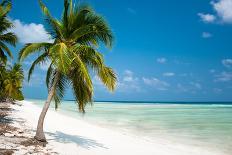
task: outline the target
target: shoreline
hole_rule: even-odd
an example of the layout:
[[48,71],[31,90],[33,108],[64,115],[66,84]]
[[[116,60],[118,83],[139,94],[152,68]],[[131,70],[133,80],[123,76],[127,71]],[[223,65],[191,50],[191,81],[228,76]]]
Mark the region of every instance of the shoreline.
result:
[[[106,155],[110,154],[115,155],[121,154],[130,155],[130,154],[137,155],[145,154],[148,155],[152,155],[156,154],[161,155],[197,155],[201,154],[208,155],[222,155],[222,153],[218,153],[214,151],[186,145],[179,144],[168,142],[168,140],[155,139],[154,142],[149,141],[129,134],[126,134],[103,127],[91,124],[82,120],[68,116],[56,112],[50,109],[46,117],[44,127],[45,132],[48,142],[46,148],[48,148],[54,152],[56,152],[61,155],[66,154],[72,155],[76,154],[85,155]],[[14,106],[18,112],[14,114],[15,116],[26,120],[27,124],[31,131],[30,137],[34,136],[38,118],[41,111],[40,107],[35,105],[28,101],[19,102],[23,106]]]

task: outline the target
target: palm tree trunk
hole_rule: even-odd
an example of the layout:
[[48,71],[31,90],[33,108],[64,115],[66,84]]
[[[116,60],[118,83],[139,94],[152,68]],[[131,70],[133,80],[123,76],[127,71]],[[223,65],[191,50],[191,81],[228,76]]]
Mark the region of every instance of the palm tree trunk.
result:
[[36,134],[34,138],[39,141],[44,142],[46,142],[46,138],[43,130],[43,126],[45,117],[48,110],[53,97],[55,93],[56,85],[59,77],[58,73],[54,76],[56,76],[53,82],[53,84],[50,90],[46,101],[44,105],[38,121],[37,127]]

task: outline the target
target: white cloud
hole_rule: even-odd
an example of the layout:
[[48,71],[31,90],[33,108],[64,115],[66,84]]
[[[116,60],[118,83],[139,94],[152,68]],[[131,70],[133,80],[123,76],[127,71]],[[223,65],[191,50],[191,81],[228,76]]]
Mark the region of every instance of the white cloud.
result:
[[[135,77],[133,72],[129,70],[125,70],[122,76],[118,76],[117,88],[116,91],[118,92],[129,93],[136,92],[140,92],[142,91],[140,87],[139,78]],[[98,76],[94,76],[93,79],[93,83],[95,87],[96,88],[105,89],[105,87],[101,81]]]
[[225,67],[230,68],[232,67],[232,59],[224,59],[223,58],[222,63]]
[[205,39],[210,38],[212,37],[212,34],[208,32],[203,32],[202,34],[202,38],[207,38]]
[[217,75],[216,76],[215,82],[227,82],[232,80],[232,73],[230,72],[222,72],[221,74]]
[[[117,88],[116,91],[118,92],[129,93],[138,92],[142,92],[140,85],[140,81],[138,77],[135,77],[133,72],[129,70],[125,70],[123,74],[121,75],[123,76],[118,76]],[[105,87],[101,81],[98,76],[94,76],[93,79],[93,83],[95,87],[95,88],[104,89],[105,89]]]
[[211,3],[214,9],[217,13],[217,14],[221,19],[223,22],[228,23],[232,23],[232,0],[220,0],[216,2],[214,2],[212,1]]
[[171,72],[167,72],[162,74],[164,75],[162,76],[169,77],[175,76],[175,73]]
[[118,81],[117,86],[117,91],[120,92],[125,92],[129,93],[134,92],[140,92],[142,91],[138,82],[138,81],[129,82],[125,83],[127,82]]
[[198,13],[198,14],[202,20],[204,22],[208,23],[212,23],[218,21],[224,23],[232,23],[232,0],[219,0],[215,1],[211,1],[210,4],[212,5],[213,9],[216,13],[216,15],[208,14]]
[[176,91],[178,92],[182,92],[195,94],[200,91],[202,90],[202,85],[200,83],[196,82],[190,82],[184,85],[180,83],[177,84],[177,88]]
[[158,90],[167,90],[170,85],[170,84],[167,83],[167,82],[159,80],[160,79],[154,78],[147,78],[143,77],[143,81],[146,85],[151,86]]
[[19,42],[24,44],[25,43],[45,42],[52,42],[51,36],[48,34],[47,33],[43,25],[41,24],[31,23],[27,24],[20,21],[20,20],[17,19],[12,21],[15,27],[10,30],[13,32],[18,36],[19,40]]
[[135,77],[133,72],[130,70],[125,70],[123,74],[123,75],[122,79],[118,81],[118,91],[125,92],[131,92],[133,91],[140,92],[141,90],[139,83],[139,78]]
[[129,70],[126,70],[124,73],[123,81],[126,82],[132,82],[136,80],[138,79],[133,76],[133,72]]
[[198,14],[203,22],[207,23],[211,23],[215,21],[216,19],[217,18],[213,15],[211,14],[207,14],[199,13]]
[[155,60],[159,63],[164,64],[167,62],[167,59],[163,57],[161,58],[157,58],[157,60]]

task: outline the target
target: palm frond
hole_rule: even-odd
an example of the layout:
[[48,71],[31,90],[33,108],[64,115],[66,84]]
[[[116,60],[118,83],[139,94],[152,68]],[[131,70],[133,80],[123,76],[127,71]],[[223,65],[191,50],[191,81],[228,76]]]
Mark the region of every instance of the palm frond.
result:
[[0,41],[7,43],[11,45],[15,46],[18,40],[16,35],[14,33],[8,32],[8,33],[1,35],[0,36]]
[[8,14],[12,7],[12,5],[10,1],[6,1],[6,0],[2,2],[0,6],[1,7],[0,11],[1,10],[0,12],[0,16],[6,16]]
[[89,74],[88,69],[86,65],[84,63],[76,53],[74,53],[75,57],[74,61],[73,62],[73,66],[75,66],[74,69],[71,70],[71,74],[77,74],[84,79],[85,83],[89,85],[92,88],[90,89],[94,89],[92,87],[92,83],[91,78]]
[[10,50],[5,44],[0,41],[0,48],[4,50],[10,58],[13,58],[13,56]]
[[0,47],[0,64],[4,66],[5,66],[5,65],[7,61],[7,57],[4,53],[4,52]]
[[68,21],[68,17],[69,5],[70,5],[68,1],[69,0],[64,0],[64,6],[63,19],[62,17],[63,24],[65,28],[68,28],[68,23],[69,25]]
[[53,63],[51,63],[48,68],[46,78],[46,85],[48,90],[50,90],[51,85],[51,81],[52,77],[53,76],[55,71],[53,67]]
[[104,63],[104,61],[103,57],[101,53],[96,51],[95,49],[90,46],[78,44],[77,44],[73,47],[73,51],[79,55],[81,60],[89,67],[94,70],[97,71],[98,71],[98,69],[102,67]]
[[56,44],[50,48],[50,53],[49,53],[52,60],[52,61],[57,68],[60,72],[67,73],[73,60],[72,59],[71,55],[69,54],[71,54],[68,47],[67,47],[65,43],[58,43]]
[[85,81],[86,80],[82,77],[78,76],[78,74],[74,74],[71,78],[73,90],[73,92],[75,99],[76,99],[79,110],[79,111],[84,113],[85,111],[85,107],[87,103],[92,103],[92,98],[93,94],[92,85],[88,85]]
[[92,12],[88,12],[85,16],[82,22],[83,22],[81,26],[76,29],[71,35],[70,38],[71,38],[77,42],[87,41],[85,42],[88,43],[88,41],[94,40],[96,44],[97,43],[102,42],[108,47],[111,48],[113,43],[113,36],[112,32],[109,27],[105,20],[100,16]]
[[70,15],[71,14],[73,18],[72,19],[73,23],[72,24],[74,31],[77,27],[78,28],[82,26],[85,25],[84,21],[86,17],[89,13],[93,12],[93,9],[91,8],[92,7],[86,4],[82,4],[80,5],[75,5],[77,6],[73,7],[72,14],[70,11]]
[[7,16],[0,16],[0,33],[4,33],[5,32],[9,29],[13,27],[13,24],[5,17]]
[[63,99],[65,92],[65,91],[68,86],[68,82],[67,78],[64,74],[60,74],[59,77],[58,81],[57,81],[54,97],[55,105],[55,109],[56,109],[58,108],[60,104],[62,99]]
[[111,68],[104,66],[103,67],[99,69],[98,76],[103,83],[110,91],[114,91],[114,90],[116,86],[117,79],[116,75],[112,69],[113,68]]
[[30,55],[35,53],[36,52],[44,51],[48,49],[52,44],[50,43],[46,43],[42,42],[44,43],[29,43],[27,44],[20,50],[19,55],[19,61],[22,61],[23,60]]
[[62,27],[61,23],[57,20],[53,18],[48,9],[43,3],[42,0],[39,0],[40,7],[45,17],[45,19],[49,27],[48,32],[53,38],[57,38],[62,39],[63,37],[62,31]]

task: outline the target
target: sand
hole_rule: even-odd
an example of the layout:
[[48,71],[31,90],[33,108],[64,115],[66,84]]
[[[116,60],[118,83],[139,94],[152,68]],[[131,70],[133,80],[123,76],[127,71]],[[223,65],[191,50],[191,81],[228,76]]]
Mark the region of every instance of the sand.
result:
[[[158,139],[153,141],[146,140],[142,138],[133,135],[129,133],[122,133],[99,125],[91,124],[80,119],[70,117],[59,113],[52,110],[49,110],[47,114],[44,126],[44,129],[46,133],[46,137],[48,141],[47,148],[52,149],[52,151],[62,155],[221,155],[223,154],[206,149],[190,146],[183,144],[174,144],[167,140]],[[29,130],[31,130],[31,138],[35,132],[36,127],[38,118],[41,111],[41,108],[27,101],[21,101],[22,106],[18,106],[14,107],[17,111],[14,115],[18,117],[26,120],[26,125]]]

